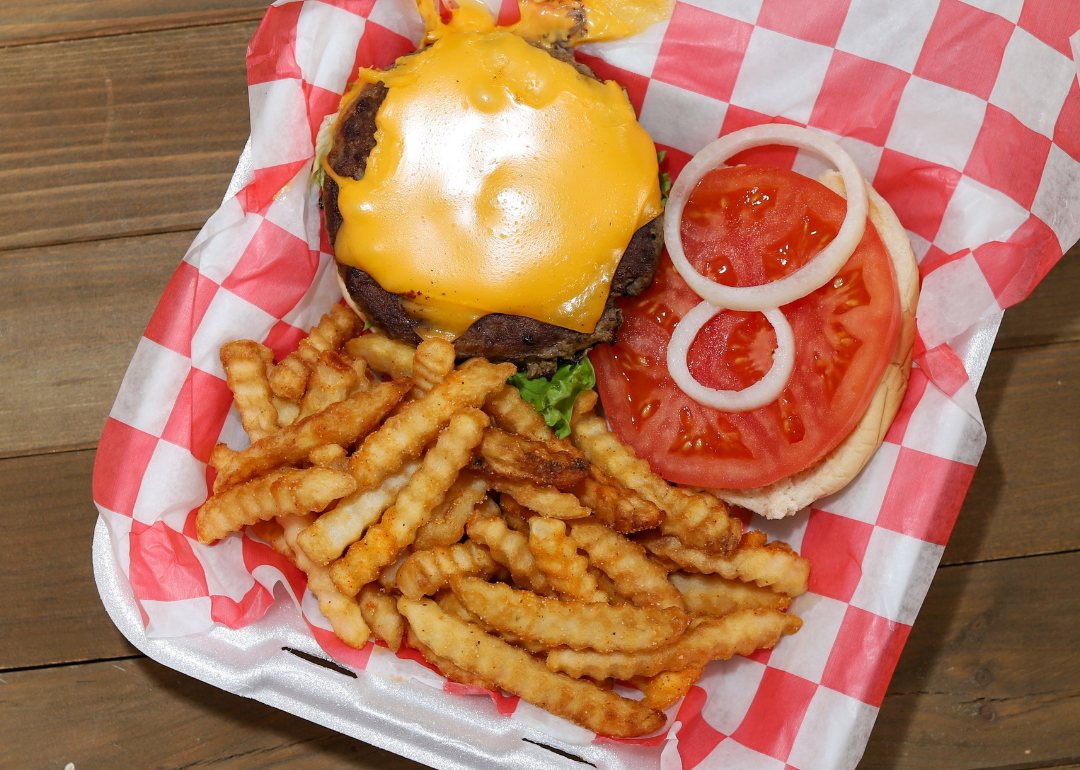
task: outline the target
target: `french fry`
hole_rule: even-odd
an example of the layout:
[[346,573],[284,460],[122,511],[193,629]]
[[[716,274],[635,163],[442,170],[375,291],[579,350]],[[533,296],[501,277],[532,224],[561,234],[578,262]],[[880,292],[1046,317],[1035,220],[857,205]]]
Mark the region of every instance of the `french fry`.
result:
[[398,571],[412,554],[411,548],[406,548],[393,563],[384,568],[380,573],[377,581],[382,588],[386,591],[391,591],[396,590],[396,579]]
[[433,601],[426,599],[417,601],[401,598],[398,605],[419,640],[428,646],[435,654],[529,702],[595,732],[614,737],[635,737],[655,732],[665,723],[665,715],[589,683],[553,673],[527,652],[485,633],[481,628],[449,616]]
[[259,520],[248,527],[249,531],[266,542],[272,549],[295,565],[295,556],[285,537],[284,531],[280,524],[275,519]]
[[437,384],[445,380],[454,369],[455,359],[455,352],[452,343],[441,339],[432,339],[420,343],[417,347],[412,363],[412,377],[414,381],[413,398],[421,398],[425,395]]
[[607,602],[607,596],[599,590],[594,576],[588,572],[589,561],[577,553],[578,545],[566,532],[566,523],[560,520],[535,516],[529,520],[530,530],[528,545],[540,570],[547,575],[550,585],[558,592],[584,602]]
[[484,502],[488,489],[486,479],[464,471],[448,492],[444,500],[432,513],[430,520],[419,529],[414,544],[415,550],[421,550],[458,543],[464,534],[466,523],[478,505]]
[[356,392],[357,374],[347,357],[335,350],[326,350],[319,354],[308,382],[308,386],[300,404],[298,419],[303,419],[324,409],[331,404],[343,401],[351,392]]
[[509,494],[516,502],[534,512],[541,512],[547,518],[569,519],[582,518],[590,515],[592,510],[583,506],[574,495],[549,486],[541,486],[529,481],[518,481],[485,474],[490,488],[501,493],[503,499]]
[[215,469],[218,475],[222,474],[234,460],[240,452],[230,449],[225,443],[217,443],[212,451],[208,464]]
[[675,671],[663,671],[652,677],[634,677],[631,681],[640,688],[644,695],[642,702],[651,708],[661,711],[665,710],[685,696],[701,677],[703,673],[703,669],[699,667]]
[[281,469],[214,495],[200,507],[196,516],[196,528],[200,543],[209,544],[232,532],[259,521],[286,514],[302,514],[322,510],[332,502],[350,493],[356,486],[349,474],[341,474],[325,468],[314,467],[305,470]]
[[434,597],[439,606],[449,615],[465,622],[474,624],[482,628],[486,632],[496,636],[508,643],[523,648],[531,654],[545,656],[550,652],[551,648],[538,641],[523,639],[510,632],[498,629],[486,623],[480,618],[465,608],[458,597],[449,588],[441,591]]
[[657,527],[663,521],[664,513],[654,504],[607,475],[594,466],[590,465],[590,475],[579,484],[574,490],[582,504],[592,509],[595,518],[620,534],[628,534]]
[[789,607],[792,598],[785,594],[757,586],[756,584],[726,579],[716,574],[691,574],[679,571],[671,573],[668,578],[682,595],[688,611],[698,614],[721,616],[743,609],[766,607],[782,611]]
[[366,392],[359,392],[348,398],[256,442],[233,457],[214,481],[215,493],[279,466],[306,459],[311,450],[326,444],[350,444],[373,429],[378,423],[401,399],[411,387],[411,380],[403,379],[383,383]]
[[298,403],[281,398],[275,395],[272,400],[274,406],[277,412],[279,426],[283,428],[295,423],[299,416],[300,406]]
[[351,395],[357,391],[370,389],[378,380],[369,371],[366,361],[362,358],[354,358],[346,353],[343,357],[348,361],[356,376],[356,382],[350,389],[347,395]]
[[279,427],[277,411],[272,400],[272,393],[267,376],[267,365],[272,364],[273,354],[270,349],[251,340],[240,340],[224,344],[220,350],[220,359],[237,409],[241,417],[242,424],[252,441],[256,441],[277,431]]
[[745,536],[743,545],[730,557],[718,557],[682,545],[677,538],[649,532],[636,536],[637,541],[652,553],[672,560],[686,571],[709,574],[717,574],[726,579],[753,583],[793,597],[800,595],[808,590],[809,562],[791,549],[787,544],[777,541],[765,545],[763,533],[750,532]]
[[417,531],[427,520],[433,508],[440,503],[462,469],[469,464],[474,449],[479,443],[490,418],[478,409],[465,409],[454,416],[446,430],[440,435],[434,447],[425,455],[421,467],[398,496],[395,505],[386,511],[380,521],[366,531],[363,538],[352,545],[345,555],[331,565],[331,574],[335,583],[344,594],[353,595],[364,585],[375,580],[382,568],[392,563],[405,547],[412,545]]
[[676,641],[652,651],[633,653],[618,652],[610,653],[556,649],[547,656],[547,668],[576,677],[587,676],[600,679],[612,677],[626,681],[636,676],[654,676],[662,672],[704,667],[709,661],[730,659],[735,654],[748,655],[758,649],[773,647],[782,636],[797,632],[803,623],[799,617],[769,609],[739,610],[722,618],[706,617],[698,620]]
[[369,584],[360,591],[357,600],[363,617],[375,637],[386,643],[389,649],[395,653],[399,650],[405,631],[404,619],[398,611],[396,600],[375,584]]
[[529,588],[539,594],[547,596],[555,594],[545,573],[537,566],[535,557],[529,549],[528,536],[508,528],[504,519],[499,517],[487,517],[474,513],[468,521],[467,530],[470,540],[485,545],[493,559],[507,568],[518,585]]
[[433,595],[448,585],[453,576],[478,575],[488,579],[498,570],[498,565],[484,546],[471,541],[446,546],[441,546],[426,550],[417,550],[400,566],[394,583],[404,596],[414,599],[427,595]]
[[677,537],[686,545],[719,555],[731,554],[738,545],[741,534],[741,521],[728,515],[728,509],[722,501],[706,493],[693,493],[674,487],[650,469],[648,462],[637,457],[633,450],[621,443],[607,427],[606,422],[593,411],[597,400],[595,390],[580,394],[574,406],[571,422],[571,437],[574,444],[585,453],[586,457],[604,473],[616,479],[664,511],[665,516],[660,525],[661,532]]
[[298,544],[317,563],[327,565],[342,554],[353,543],[360,539],[367,528],[377,522],[387,508],[392,505],[401,491],[420,467],[420,460],[407,461],[399,472],[384,478],[376,488],[356,492],[340,501],[333,510],[326,512],[310,527],[298,536]]
[[642,607],[671,607],[684,610],[683,599],[679,591],[668,579],[666,572],[648,559],[644,548],[606,527],[601,523],[591,518],[572,521],[568,525],[574,541],[589,554],[589,561],[612,579],[616,592]]
[[317,465],[323,467],[327,467],[339,472],[347,472],[347,453],[344,448],[336,444],[327,444],[314,449],[308,454],[308,459],[313,465]]
[[298,403],[303,395],[313,368],[321,352],[340,348],[344,342],[354,334],[359,319],[351,310],[341,305],[334,305],[329,313],[323,316],[318,325],[310,330],[309,335],[300,341],[298,349],[287,356],[272,370],[269,379],[272,390],[279,397]]
[[532,440],[541,442],[558,441],[554,433],[546,424],[543,418],[534,407],[522,398],[518,389],[511,385],[505,385],[488,397],[483,409],[492,417],[496,426],[503,430]]
[[417,349],[405,343],[393,340],[381,334],[371,333],[347,341],[345,349],[354,358],[360,358],[366,361],[368,367],[373,371],[388,375],[392,378],[411,377],[414,357]]
[[453,372],[424,398],[403,404],[399,412],[388,419],[379,429],[368,436],[350,460],[350,471],[357,481],[359,490],[372,488],[404,462],[417,456],[439,433],[457,412],[468,407],[480,407],[490,392],[501,386],[516,370],[512,364],[494,365],[484,362],[468,369]]
[[508,527],[514,531],[521,533],[528,536],[529,532],[529,528],[528,521],[535,513],[525,508],[521,505],[509,494],[500,495],[499,504]]
[[589,648],[604,652],[650,650],[672,641],[683,633],[690,621],[690,616],[675,608],[642,608],[627,604],[614,607],[605,603],[586,603],[542,597],[530,591],[514,589],[504,584],[491,584],[474,577],[453,576],[449,581],[452,589],[467,609],[495,628],[510,632],[521,638],[538,641],[551,647],[566,646],[577,650]]
[[307,575],[309,589],[316,598],[321,612],[330,622],[337,637],[350,646],[358,649],[363,647],[369,639],[370,631],[357,601],[339,592],[330,578],[328,569],[312,561],[296,544],[296,535],[310,525],[315,517],[290,515],[278,517],[277,521],[283,529],[285,539],[293,553],[294,564]]
[[551,449],[547,443],[532,440],[490,427],[486,432],[480,450],[484,468],[489,474],[515,481],[530,482],[538,485],[566,490],[585,480],[589,472],[589,462],[576,450]]
[[448,680],[463,684],[478,686],[490,690],[495,691],[499,689],[497,684],[492,681],[458,666],[449,659],[438,655],[429,647],[423,643],[410,626],[406,627],[407,646],[417,650],[426,661],[437,668]]

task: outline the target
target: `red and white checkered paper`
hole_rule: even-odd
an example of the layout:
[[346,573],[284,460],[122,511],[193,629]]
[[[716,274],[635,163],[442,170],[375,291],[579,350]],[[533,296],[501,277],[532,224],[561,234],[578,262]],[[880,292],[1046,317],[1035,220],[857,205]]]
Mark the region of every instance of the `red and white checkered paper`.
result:
[[[900,414],[868,467],[848,489],[787,520],[750,522],[792,545],[812,561],[810,591],[792,604],[806,624],[772,650],[709,666],[702,681],[668,715],[677,730],[662,751],[662,767],[829,770],[857,765],[906,637],[927,591],[982,451],[984,434],[968,373],[949,343],[1001,309],[1022,300],[1080,234],[1080,89],[1068,39],[1080,26],[1080,5],[1058,0],[818,0],[693,0],[677,3],[671,19],[630,40],[583,46],[577,55],[599,75],[622,83],[673,176],[705,143],[757,122],[784,122],[808,126],[838,139],[897,212],[915,247],[923,283],[918,315],[917,363]],[[217,440],[239,449],[247,443],[217,360],[220,344],[240,337],[262,340],[281,358],[340,295],[309,176],[316,133],[358,66],[384,66],[413,48],[423,29],[412,0],[304,0],[271,6],[248,50],[252,174],[207,222],[165,290],[127,372],[100,441],[92,495],[110,532],[116,563],[131,582],[149,637],[202,633],[217,622],[237,629],[263,616],[279,583],[291,594],[317,640],[331,656],[353,668],[441,683],[414,655],[394,656],[378,645],[356,651],[336,641],[299,573],[263,543],[237,533],[210,548],[195,540],[194,513],[211,486],[206,460]],[[448,684],[450,691],[493,696],[501,713],[573,743],[605,740],[504,695]],[[764,148],[744,155],[818,176],[820,161],[789,148]],[[638,742],[659,745],[663,735]]]

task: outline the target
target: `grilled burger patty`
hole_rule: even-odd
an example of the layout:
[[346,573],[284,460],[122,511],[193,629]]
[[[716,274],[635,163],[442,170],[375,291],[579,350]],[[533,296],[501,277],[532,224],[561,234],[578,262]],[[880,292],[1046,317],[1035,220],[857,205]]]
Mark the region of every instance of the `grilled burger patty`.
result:
[[[663,219],[659,217],[636,231],[613,276],[610,294],[603,313],[592,333],[585,334],[521,316],[495,313],[479,318],[454,344],[458,359],[481,356],[496,362],[510,361],[530,377],[549,376],[557,368],[559,360],[576,361],[596,343],[614,343],[623,315],[614,302],[619,296],[636,296],[650,285],[655,274],[663,244]],[[328,158],[329,165],[339,177],[363,178],[368,157],[375,145],[375,116],[387,93],[387,88],[380,82],[364,86],[339,123]],[[356,305],[390,336],[415,345],[422,341],[415,329],[419,322],[407,315],[400,302],[400,296],[386,291],[367,273],[359,269],[339,264],[343,281]],[[334,244],[343,220],[338,205],[338,185],[328,176],[323,184],[322,201],[330,243]],[[593,77],[592,71],[574,61],[571,53],[559,50],[552,55],[571,64],[588,76]]]

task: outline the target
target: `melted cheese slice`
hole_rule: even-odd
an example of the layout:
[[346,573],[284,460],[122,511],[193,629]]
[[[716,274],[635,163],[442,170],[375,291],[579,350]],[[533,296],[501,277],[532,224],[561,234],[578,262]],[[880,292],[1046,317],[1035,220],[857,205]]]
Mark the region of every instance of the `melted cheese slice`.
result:
[[381,81],[390,89],[376,117],[376,142],[362,180],[338,177],[324,162],[324,167],[340,186],[338,202],[344,221],[335,240],[336,259],[369,273],[385,290],[407,297],[406,310],[421,321],[420,336],[458,337],[477,319],[489,313],[517,314],[585,333],[592,332],[605,307],[612,276],[634,232],[661,213],[656,150],[617,83],[594,81],[512,33],[471,23],[468,32],[441,25],[432,44],[386,71],[360,70],[360,82]]

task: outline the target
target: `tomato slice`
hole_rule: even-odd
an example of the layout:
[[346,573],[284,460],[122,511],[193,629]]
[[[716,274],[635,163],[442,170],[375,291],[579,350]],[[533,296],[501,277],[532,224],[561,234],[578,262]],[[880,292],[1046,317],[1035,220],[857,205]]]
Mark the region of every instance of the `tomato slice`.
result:
[[[639,297],[621,300],[624,322],[615,346],[600,345],[591,353],[605,410],[614,431],[669,481],[713,488],[751,488],[766,485],[806,468],[824,456],[852,431],[865,410],[891,357],[900,328],[899,295],[891,258],[870,221],[855,253],[829,284],[781,309],[793,328],[796,345],[795,371],[778,401],[748,413],[724,413],[697,403],[676,387],[665,364],[668,340],[680,318],[700,302],[664,255],[654,284]],[[701,180],[689,199],[682,224],[684,248],[691,265],[715,281],[734,286],[758,285],[785,276],[810,260],[837,234],[846,213],[846,201],[820,183],[783,168],[755,165],[715,170]],[[724,311],[704,326],[689,349],[689,369],[697,381],[711,388],[741,390],[761,378],[771,366],[776,336],[761,313]]]

